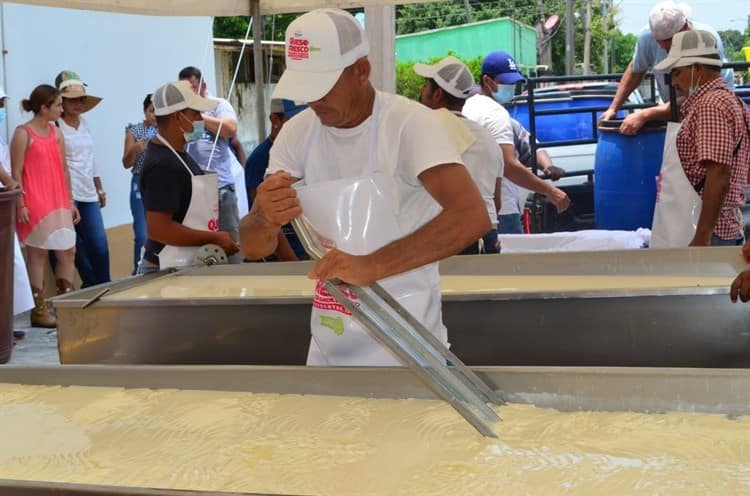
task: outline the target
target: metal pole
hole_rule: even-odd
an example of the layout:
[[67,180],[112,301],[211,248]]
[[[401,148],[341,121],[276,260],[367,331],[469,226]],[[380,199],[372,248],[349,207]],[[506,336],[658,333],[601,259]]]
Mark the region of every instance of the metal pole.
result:
[[256,120],[258,139],[258,143],[262,143],[266,137],[266,118],[264,89],[262,39],[263,35],[263,19],[261,13],[259,0],[250,0],[251,13],[253,18],[253,46],[255,93],[256,95]]
[[573,75],[575,67],[574,40],[573,21],[574,23],[573,6],[573,0],[567,0],[566,11],[566,44],[565,49],[566,57],[565,61],[566,75]]
[[592,7],[591,0],[584,0],[586,5],[585,6],[584,31],[584,47],[583,70],[583,74],[586,75],[590,74],[591,48],[591,29]]
[[602,6],[602,19],[604,35],[603,46],[603,73],[608,74],[610,69],[609,68],[609,55],[608,51],[609,45],[609,35],[608,37],[609,25],[608,19],[609,11],[609,0],[602,0],[601,4]]

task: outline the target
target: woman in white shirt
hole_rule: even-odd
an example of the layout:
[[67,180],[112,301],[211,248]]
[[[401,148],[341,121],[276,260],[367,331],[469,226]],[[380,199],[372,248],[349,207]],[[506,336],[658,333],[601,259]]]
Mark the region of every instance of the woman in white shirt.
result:
[[[109,252],[101,210],[106,204],[106,194],[103,188],[94,154],[94,142],[88,126],[82,114],[90,110],[100,102],[101,98],[86,94],[85,88],[77,74],[71,71],[62,71],[55,80],[56,86],[61,92],[63,104],[63,115],[57,124],[64,135],[66,145],[65,150],[66,159],[70,172],[70,177],[73,199],[82,219],[75,227],[77,233],[75,264],[82,282],[82,288],[110,281]],[[57,284],[70,284],[66,280]]]

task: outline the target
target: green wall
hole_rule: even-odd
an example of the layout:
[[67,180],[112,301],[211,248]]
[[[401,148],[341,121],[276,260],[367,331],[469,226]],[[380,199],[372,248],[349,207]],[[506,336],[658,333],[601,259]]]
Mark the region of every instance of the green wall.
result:
[[397,62],[424,61],[432,58],[445,56],[450,52],[465,60],[482,57],[495,50],[504,50],[511,54],[522,68],[536,66],[536,33],[533,28],[508,18],[503,18],[405,35],[396,36],[396,58]]

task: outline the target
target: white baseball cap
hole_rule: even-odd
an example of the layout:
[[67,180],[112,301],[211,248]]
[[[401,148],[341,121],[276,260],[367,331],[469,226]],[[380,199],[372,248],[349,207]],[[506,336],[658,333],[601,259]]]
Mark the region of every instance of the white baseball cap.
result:
[[448,56],[433,65],[418,63],[413,66],[415,73],[425,78],[433,79],[438,85],[443,90],[455,97],[463,99],[468,98],[474,85],[474,80],[470,70],[462,61],[452,56]]
[[[719,67],[722,65],[722,60],[720,59],[716,40],[710,32],[698,30],[691,30],[677,33],[672,39],[672,43],[671,48],[667,57],[659,63],[654,66],[654,70],[663,71],[668,71],[674,68],[688,66],[697,63]],[[714,58],[707,57],[712,55]]]
[[301,102],[311,102],[321,99],[333,88],[344,69],[369,53],[369,45],[361,25],[350,13],[339,9],[317,9],[300,16],[289,25],[286,31],[286,68],[273,93],[273,98],[286,99]]
[[191,109],[202,112],[213,110],[217,107],[218,101],[204,98],[194,93],[188,80],[182,80],[165,84],[153,92],[152,99],[154,110],[156,116],[165,116],[186,109]]
[[657,41],[667,40],[671,38],[677,33],[681,31],[687,21],[691,11],[690,7],[686,4],[682,3],[679,4],[670,0],[655,5],[650,12],[649,17],[649,26],[652,34]]

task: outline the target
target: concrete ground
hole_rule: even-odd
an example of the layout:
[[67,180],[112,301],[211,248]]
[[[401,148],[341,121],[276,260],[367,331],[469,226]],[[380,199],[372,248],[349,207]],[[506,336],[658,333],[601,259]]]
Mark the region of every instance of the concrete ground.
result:
[[49,329],[34,327],[30,326],[29,312],[15,316],[14,323],[14,330],[18,330],[27,332],[25,338],[18,340],[12,351],[11,358],[7,365],[18,366],[37,366],[60,365],[57,344],[57,331],[54,329]]

